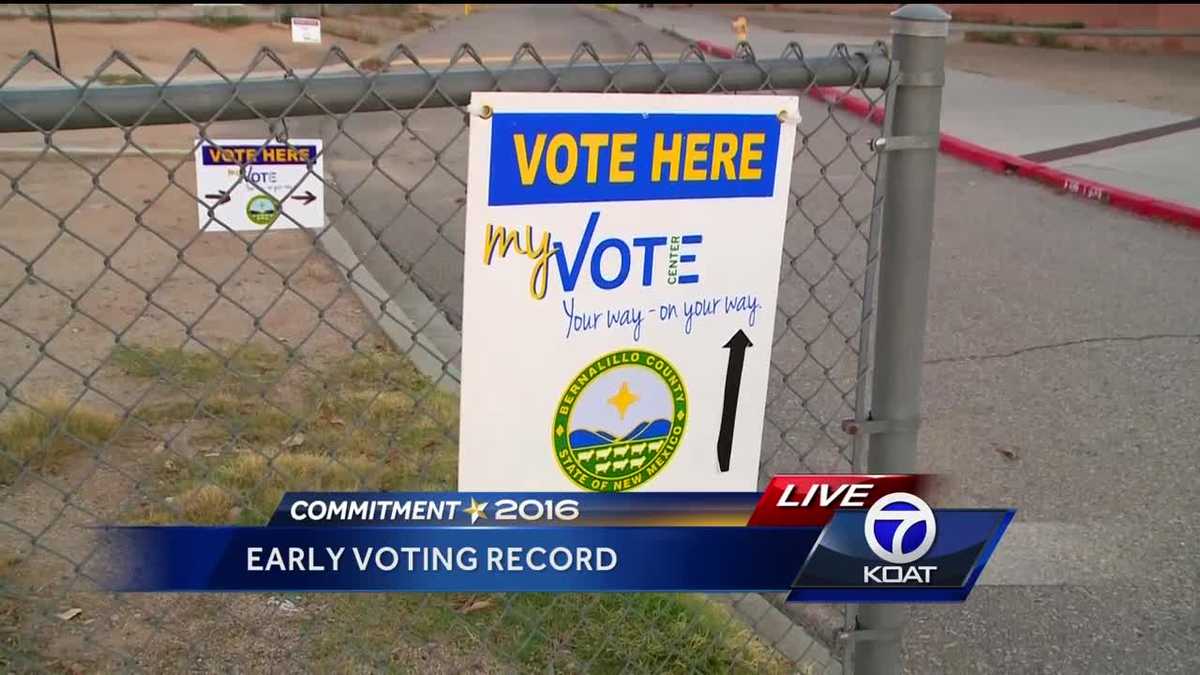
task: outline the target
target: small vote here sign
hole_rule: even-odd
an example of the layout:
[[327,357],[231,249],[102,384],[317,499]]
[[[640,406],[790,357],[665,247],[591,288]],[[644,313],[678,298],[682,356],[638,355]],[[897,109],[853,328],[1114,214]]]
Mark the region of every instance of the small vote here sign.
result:
[[459,488],[466,490],[756,490],[791,161],[798,115],[796,97],[481,93],[473,94],[466,222]]
[[198,219],[201,230],[213,232],[272,230],[303,228],[319,229],[325,227],[322,139],[293,139],[286,143],[260,139],[202,139],[195,149]]

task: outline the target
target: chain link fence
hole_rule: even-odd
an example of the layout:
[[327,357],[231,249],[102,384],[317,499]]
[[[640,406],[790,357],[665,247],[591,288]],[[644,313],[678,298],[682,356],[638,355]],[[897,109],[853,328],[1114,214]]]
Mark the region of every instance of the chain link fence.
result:
[[[504,67],[488,67],[468,44],[453,52],[447,66],[430,70],[402,45],[368,72],[334,48],[317,69],[298,73],[267,49],[238,77],[223,74],[194,49],[165,81],[152,79],[130,56],[116,51],[85,81],[71,81],[35,52],[25,56],[0,82],[0,463],[0,668],[6,671],[235,671],[292,670],[788,672],[839,668],[828,652],[725,597],[605,594],[525,595],[113,595],[96,591],[89,574],[100,525],[114,523],[264,523],[285,490],[435,490],[454,489],[469,92],[475,90],[791,94],[802,98],[782,266],[760,474],[862,470],[863,449],[840,429],[845,418],[865,419],[881,195],[876,184],[878,127],[805,93],[836,91],[881,106],[894,65],[881,45],[809,57],[795,44],[773,60],[743,50],[731,61],[711,61],[693,48],[664,63],[641,44],[619,62],[605,62],[584,42],[567,62],[547,63],[527,44]],[[235,232],[209,212],[200,224],[192,153],[201,140],[322,138],[327,228]],[[831,636],[843,619],[817,612],[809,625]],[[55,81],[31,86],[25,78],[35,72]]]

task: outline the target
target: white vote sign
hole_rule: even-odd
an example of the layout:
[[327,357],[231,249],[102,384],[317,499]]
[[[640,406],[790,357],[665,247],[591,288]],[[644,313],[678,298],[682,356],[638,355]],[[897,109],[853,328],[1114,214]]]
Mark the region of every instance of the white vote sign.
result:
[[325,223],[322,144],[321,139],[294,139],[285,144],[261,139],[203,141],[195,151],[199,224],[202,230],[211,231],[280,229],[323,228]]
[[291,17],[291,27],[292,41],[295,43],[313,43],[317,44],[321,43],[321,23],[319,19],[296,17]]
[[484,93],[472,96],[466,219],[459,490],[736,491],[756,489],[777,291],[798,106],[796,97]]

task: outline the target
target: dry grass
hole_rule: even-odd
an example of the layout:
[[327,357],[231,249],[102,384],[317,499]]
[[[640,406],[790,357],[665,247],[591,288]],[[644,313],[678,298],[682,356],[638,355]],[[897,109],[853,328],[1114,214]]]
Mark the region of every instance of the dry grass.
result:
[[368,29],[351,24],[329,24],[327,20],[323,27],[323,29],[327,34],[352,40],[361,43],[375,45],[380,43],[381,39],[380,37]]
[[114,416],[94,409],[82,404],[74,404],[62,396],[31,403],[32,407],[19,412],[0,423],[0,482],[10,481],[20,472],[22,465],[33,471],[55,471],[69,457],[83,451],[102,447],[112,440],[120,427],[120,420]]
[[133,413],[140,421],[150,424],[175,421],[191,421],[195,426],[206,425],[205,430],[194,433],[194,440],[203,444],[215,446],[227,443],[264,444],[268,445],[276,443],[292,434],[299,424],[298,412],[294,414],[256,399],[235,397],[223,392],[218,392],[200,400],[165,401],[146,405]]
[[149,84],[154,84],[153,80],[146,76],[138,73],[105,73],[98,76],[97,80],[101,83],[106,85],[115,86]]
[[1095,48],[1088,45],[1075,45],[1064,35],[1052,32],[1019,33],[1006,31],[985,31],[967,31],[964,35],[964,41],[969,42],[1021,46],[1034,46],[1043,48],[1088,50]]
[[217,475],[222,483],[245,490],[267,486],[285,490],[321,490],[334,491],[360,488],[373,489],[378,487],[378,463],[365,457],[345,457],[337,458],[305,453],[281,454],[270,460],[259,454],[244,454],[222,466]]
[[42,644],[27,626],[31,614],[35,613],[34,606],[26,601],[19,593],[10,595],[11,580],[21,562],[20,558],[8,555],[0,555],[0,671],[7,673],[15,672],[32,671],[28,664],[37,664],[43,660],[39,652]]
[[136,345],[118,345],[114,350],[110,361],[129,376],[145,378],[157,378],[173,384],[191,385],[212,381],[219,378],[227,378],[238,384],[260,383],[280,374],[287,366],[286,354],[279,350],[272,350],[254,342],[244,346],[226,351],[200,350],[186,350],[182,348],[159,348]]
[[[676,594],[523,594],[414,596],[407,594],[337,594],[320,625],[354,625],[354,631],[314,630],[313,657],[318,671],[367,672],[400,669],[414,664],[395,663],[395,653],[380,653],[379,645],[395,643],[396,617],[405,617],[404,628],[417,642],[436,649],[434,664],[451,672],[662,672],[770,674],[795,672],[788,661],[759,639],[726,608],[699,596]],[[461,608],[482,601],[489,603],[483,610],[464,613]]]
[[[247,524],[261,524],[269,519],[286,491],[327,491],[378,490],[385,482],[389,470],[381,463],[366,457],[357,456],[335,457],[306,453],[285,453],[269,459],[260,454],[246,453],[220,464],[208,477],[213,482],[205,486],[221,490],[224,494],[237,494],[238,509],[225,509],[223,520],[215,522],[239,522]],[[191,518],[185,507],[178,515],[188,522],[202,522]],[[150,519],[161,522],[163,516],[159,515]]]
[[[193,455],[181,456],[173,451],[148,454],[145,461],[158,468],[146,483],[158,489],[137,520],[144,523],[263,524],[270,518],[285,491],[408,490],[451,490],[456,466],[457,399],[436,389],[404,356],[388,351],[355,354],[303,371],[288,389],[292,398],[272,404],[263,396],[264,387],[290,375],[287,358],[260,348],[213,352],[126,346],[113,359],[124,372],[135,379],[163,381],[174,397],[184,387],[196,400],[156,399],[133,413],[153,429],[195,424]],[[304,614],[305,656],[321,672],[364,672],[407,670],[494,672],[560,670],[771,673],[789,672],[789,663],[722,608],[699,597],[681,595],[547,594],[480,595],[334,594],[320,596],[321,609]],[[115,422],[68,415],[69,426],[94,439],[114,434]],[[21,648],[38,655],[40,648],[31,641]]]
[[322,21],[322,30],[327,34],[344,38],[367,44],[378,45],[382,38],[370,27],[365,25],[356,19],[348,18],[327,18]]
[[[386,351],[354,354],[311,369],[291,368],[283,354],[253,345],[226,352],[153,348],[134,345],[121,347],[112,360],[127,376],[164,382],[174,391],[184,391],[192,396],[151,401],[133,413],[138,422],[160,428],[190,427],[190,443],[213,460],[167,458],[160,466],[163,502],[148,507],[139,519],[144,522],[235,522],[259,524],[268,520],[283,493],[290,490],[448,489],[456,469],[454,433],[457,427],[457,399],[438,390],[401,355]],[[231,504],[216,500],[212,509],[190,509],[184,496],[208,486],[233,499]],[[286,401],[265,392],[286,390]],[[288,378],[289,387],[275,386]]]
[[435,15],[414,9],[410,5],[382,4],[361,6],[354,15],[334,17],[327,16],[322,21],[322,29],[325,33],[373,45],[384,43],[390,38],[395,38],[406,33],[425,30],[432,27]]
[[360,61],[358,66],[361,70],[370,71],[385,71],[389,64],[386,60],[376,56],[372,56]]
[[235,504],[233,496],[219,487],[210,484],[197,487],[185,492],[178,497],[179,507],[184,518],[190,522],[200,524],[218,524],[228,522],[234,514]]
[[966,42],[980,42],[994,44],[1003,44],[1016,45],[1018,42],[1015,34],[1007,31],[968,31],[963,35]]
[[253,19],[246,16],[230,15],[232,16],[205,16],[194,19],[191,22],[201,26],[218,30],[234,28],[245,26],[253,23]]

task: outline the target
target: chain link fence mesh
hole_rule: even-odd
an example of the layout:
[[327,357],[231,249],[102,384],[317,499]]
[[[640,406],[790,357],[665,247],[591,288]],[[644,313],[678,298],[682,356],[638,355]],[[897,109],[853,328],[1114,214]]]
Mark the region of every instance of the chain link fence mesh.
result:
[[[683,595],[107,594],[97,590],[89,574],[100,525],[115,523],[264,523],[286,490],[453,490],[458,422],[457,386],[468,116],[464,95],[472,89],[674,92],[789,93],[802,100],[780,284],[761,473],[847,471],[856,451],[839,422],[863,414],[879,207],[872,125],[804,95],[821,86],[881,105],[889,62],[881,47],[808,59],[796,44],[769,62],[743,50],[733,62],[715,63],[691,47],[675,62],[660,62],[641,44],[622,62],[606,63],[584,42],[567,63],[549,64],[526,44],[506,67],[491,68],[466,44],[440,69],[426,69],[404,45],[366,71],[334,48],[316,70],[298,73],[267,49],[239,76],[226,76],[194,49],[166,80],[154,80],[128,55],[116,51],[85,81],[72,81],[31,51],[0,82],[0,286],[0,667],[7,671],[482,671],[783,672],[837,667],[756,616],[746,617],[738,598]],[[201,140],[323,138],[327,228],[235,233],[213,216],[201,232],[192,152]]]

